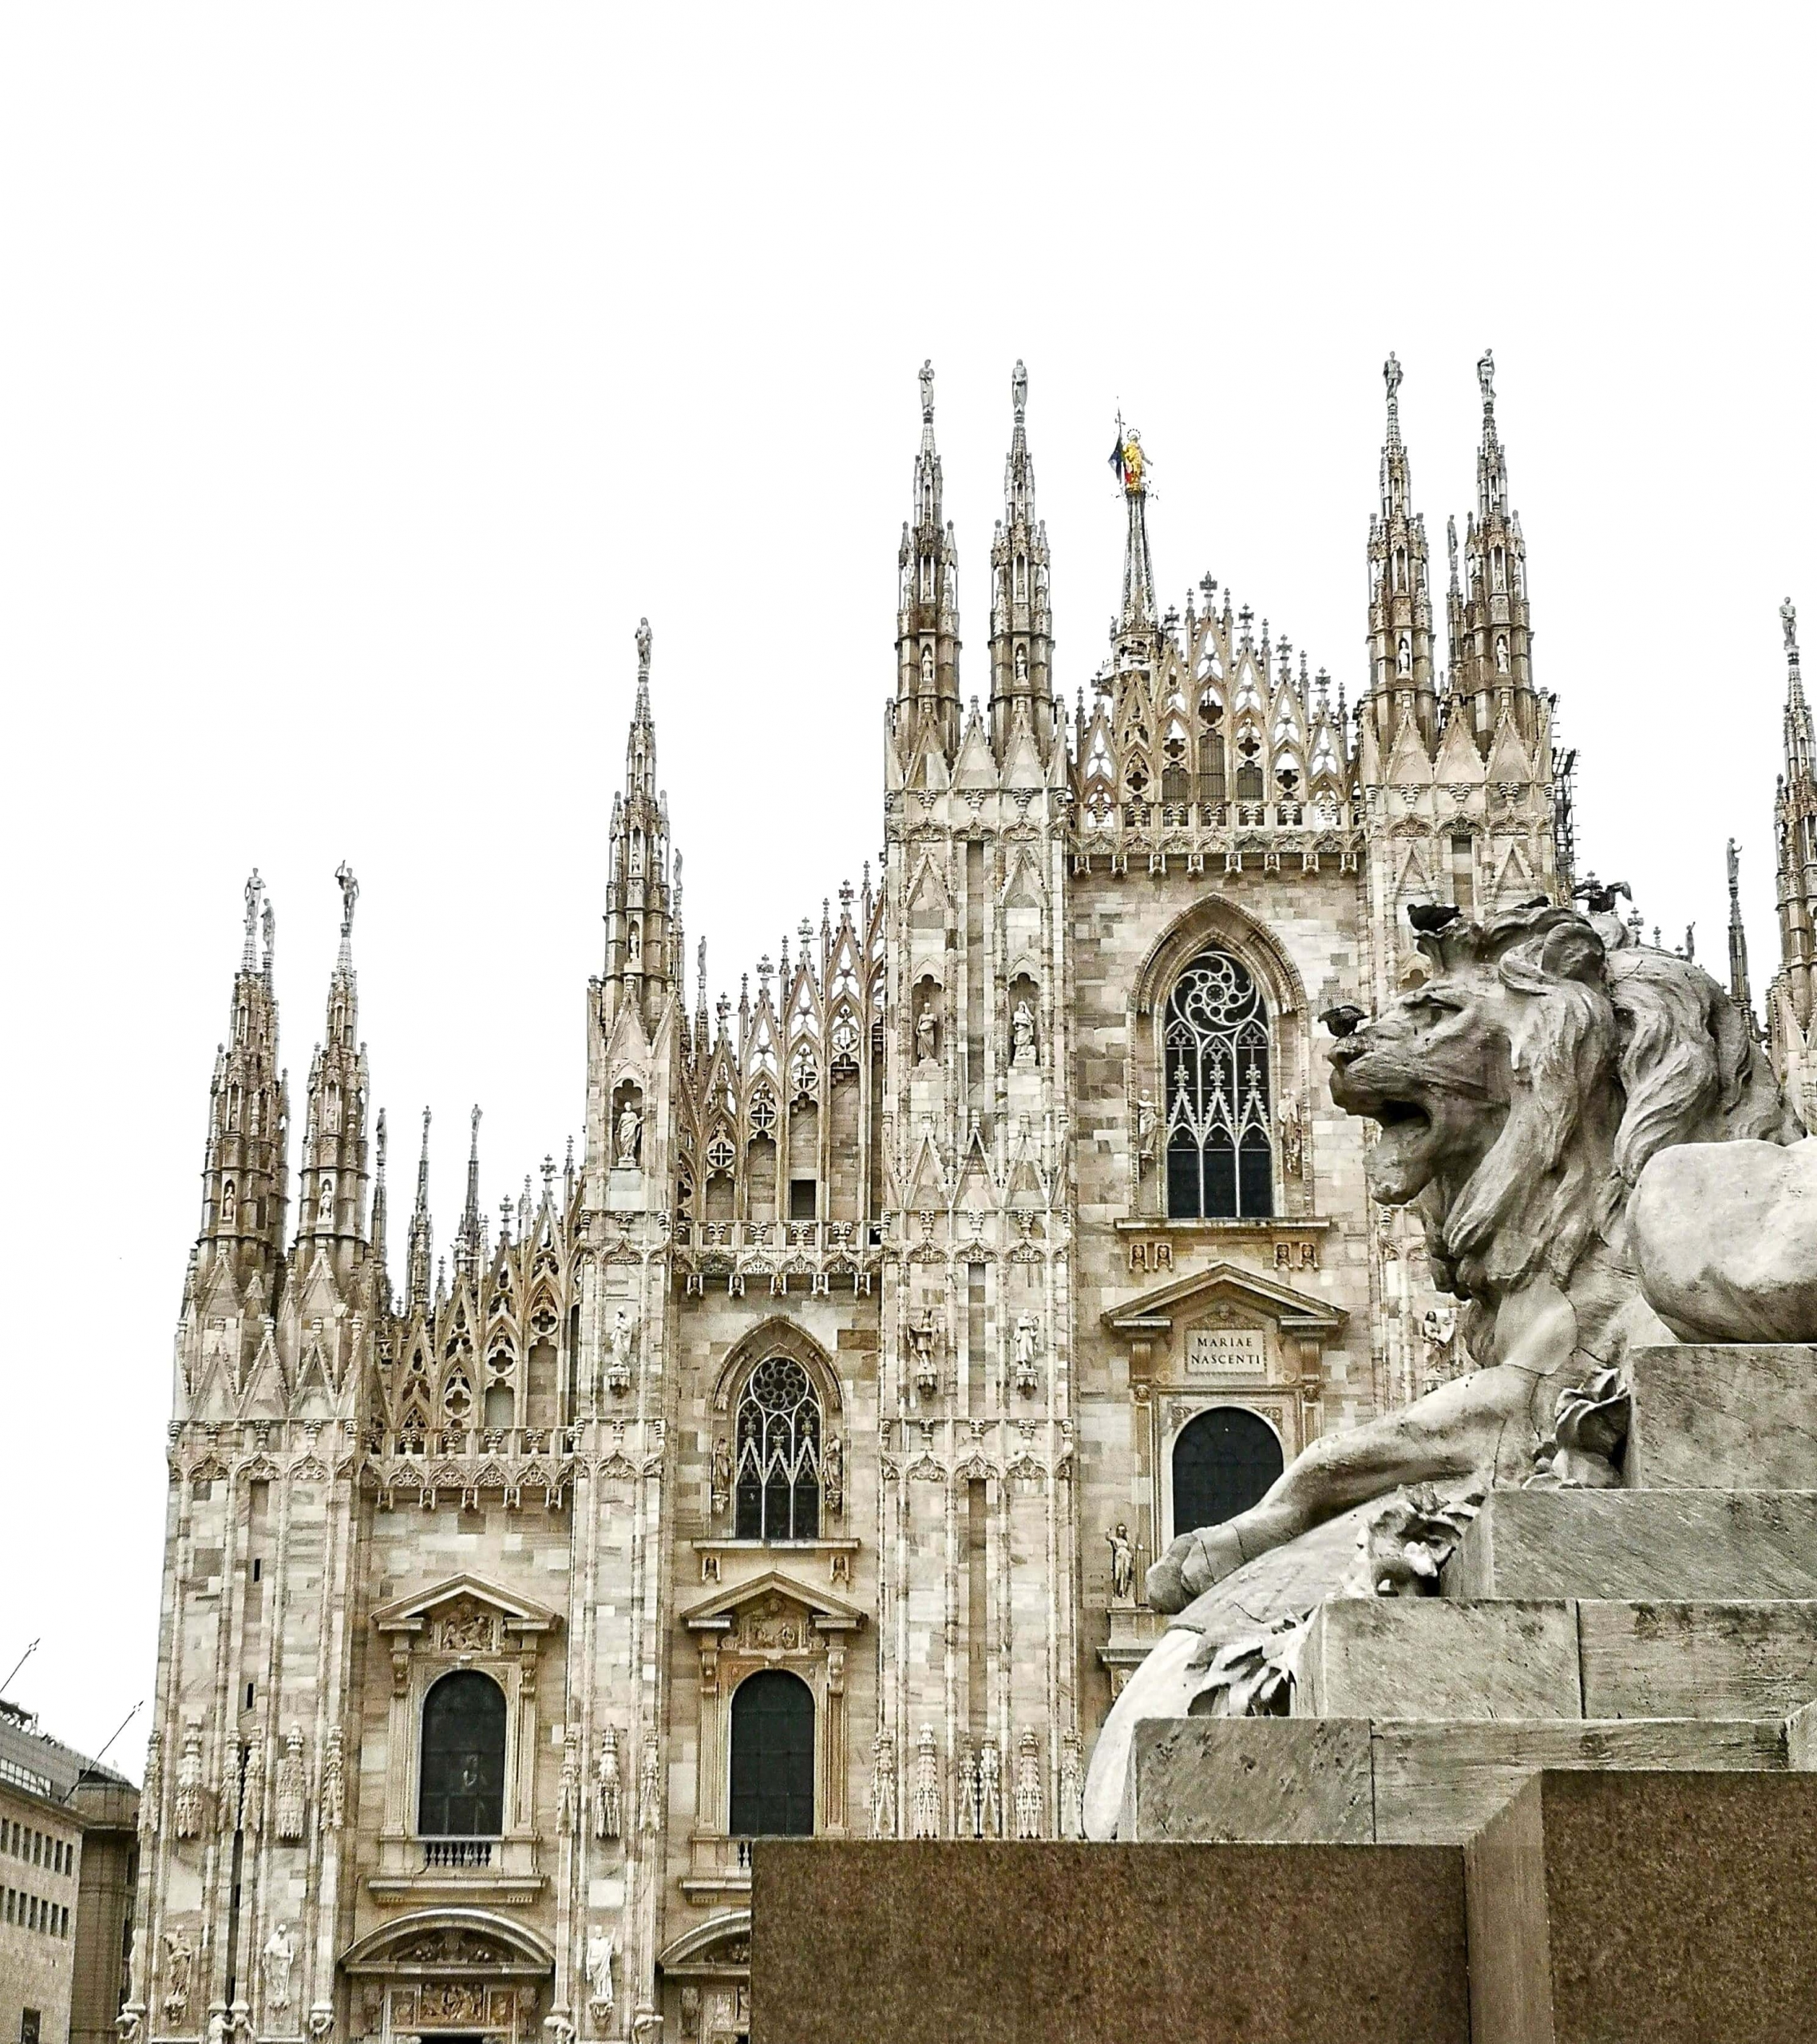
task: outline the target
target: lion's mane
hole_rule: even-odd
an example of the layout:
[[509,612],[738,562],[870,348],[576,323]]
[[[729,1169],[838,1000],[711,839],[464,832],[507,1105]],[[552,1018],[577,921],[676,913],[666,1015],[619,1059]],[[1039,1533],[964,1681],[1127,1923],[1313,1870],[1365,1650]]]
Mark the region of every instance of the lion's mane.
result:
[[1510,1102],[1498,1137],[1447,1204],[1442,1172],[1419,1202],[1435,1274],[1441,1285],[1486,1308],[1542,1271],[1563,1289],[1594,1242],[1617,1242],[1626,1205],[1643,1166],[1659,1150],[1673,1144],[1754,1137],[1784,1143],[1800,1134],[1757,1047],[1750,1020],[1700,967],[1673,953],[1629,946],[1609,951],[1589,920],[1568,909],[1537,905],[1506,911],[1482,925],[1456,925],[1422,944],[1441,973],[1456,980],[1494,974],[1506,997]]

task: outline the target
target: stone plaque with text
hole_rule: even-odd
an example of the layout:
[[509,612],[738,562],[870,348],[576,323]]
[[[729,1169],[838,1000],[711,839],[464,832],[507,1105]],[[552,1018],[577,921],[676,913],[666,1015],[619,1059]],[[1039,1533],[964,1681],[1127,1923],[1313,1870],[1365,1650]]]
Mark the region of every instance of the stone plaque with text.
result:
[[1266,1338],[1261,1329],[1218,1328],[1192,1329],[1187,1337],[1186,1365],[1188,1374],[1205,1376],[1265,1377],[1267,1373]]

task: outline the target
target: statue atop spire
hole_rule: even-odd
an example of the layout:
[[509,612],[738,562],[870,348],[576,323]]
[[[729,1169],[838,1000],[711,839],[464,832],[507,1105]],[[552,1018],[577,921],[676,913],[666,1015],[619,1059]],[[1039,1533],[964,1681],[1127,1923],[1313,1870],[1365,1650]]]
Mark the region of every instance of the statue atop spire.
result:
[[1383,372],[1387,393],[1387,437],[1390,446],[1398,445],[1399,438],[1398,410],[1398,391],[1403,380],[1403,373],[1396,355],[1391,351],[1384,364]]
[[1138,637],[1151,638],[1158,623],[1154,581],[1146,525],[1148,458],[1135,428],[1126,428],[1119,410],[1110,464],[1123,490],[1127,511],[1127,529],[1121,610],[1118,625],[1120,653],[1126,660],[1138,653]]
[[925,359],[918,374],[920,386],[921,410],[924,423],[931,426],[934,411],[934,372],[930,357]]
[[1020,425],[1024,422],[1027,394],[1027,378],[1024,362],[1019,358],[1012,371],[1011,389],[1012,406],[1015,424]]
[[1796,611],[1791,598],[1787,596],[1782,603],[1779,611],[1785,650],[1789,663],[1795,666],[1798,663],[1799,656],[1796,632]]
[[257,969],[257,936],[260,905],[265,885],[255,867],[246,882],[244,890],[245,911],[243,970],[251,972]]
[[340,933],[339,969],[344,971],[350,968],[350,941],[355,905],[358,893],[358,884],[350,864],[343,860],[337,869],[335,877],[341,891],[342,906]]
[[1483,407],[1486,414],[1492,414],[1494,399],[1494,369],[1492,350],[1486,349],[1477,365],[1477,371]]

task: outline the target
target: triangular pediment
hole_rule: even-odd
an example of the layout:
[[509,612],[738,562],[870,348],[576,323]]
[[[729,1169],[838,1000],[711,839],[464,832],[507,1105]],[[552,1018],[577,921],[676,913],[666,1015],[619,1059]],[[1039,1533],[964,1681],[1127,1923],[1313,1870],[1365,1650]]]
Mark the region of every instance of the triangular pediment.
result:
[[1122,1333],[1150,1333],[1167,1329],[1215,1297],[1236,1300],[1294,1332],[1335,1333],[1347,1317],[1343,1309],[1292,1288],[1266,1274],[1221,1261],[1206,1270],[1150,1291],[1101,1315],[1104,1326]]
[[784,1598],[805,1609],[821,1630],[853,1630],[864,1624],[865,1614],[859,1608],[806,1584],[782,1570],[772,1568],[758,1577],[730,1586],[690,1607],[679,1614],[683,1626],[697,1630],[719,1630],[735,1622],[740,1613],[752,1605],[771,1598]]
[[373,1622],[382,1631],[420,1631],[441,1608],[464,1602],[501,1618],[508,1630],[521,1632],[546,1632],[561,1624],[560,1614],[529,1599],[509,1593],[469,1573],[461,1573],[425,1589],[394,1600],[373,1612]]

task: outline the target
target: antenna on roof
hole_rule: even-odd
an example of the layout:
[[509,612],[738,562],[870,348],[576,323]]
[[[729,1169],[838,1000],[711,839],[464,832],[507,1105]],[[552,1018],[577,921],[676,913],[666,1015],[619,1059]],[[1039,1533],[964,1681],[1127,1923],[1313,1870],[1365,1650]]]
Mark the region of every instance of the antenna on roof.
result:
[[41,1639],[35,1638],[30,1642],[4,1682],[0,1682],[0,1694],[3,1694],[6,1689],[9,1688],[22,1668],[42,1643]]
[[125,1730],[143,1706],[144,1700],[141,1699],[133,1705],[115,1732],[92,1758],[97,1762]]

